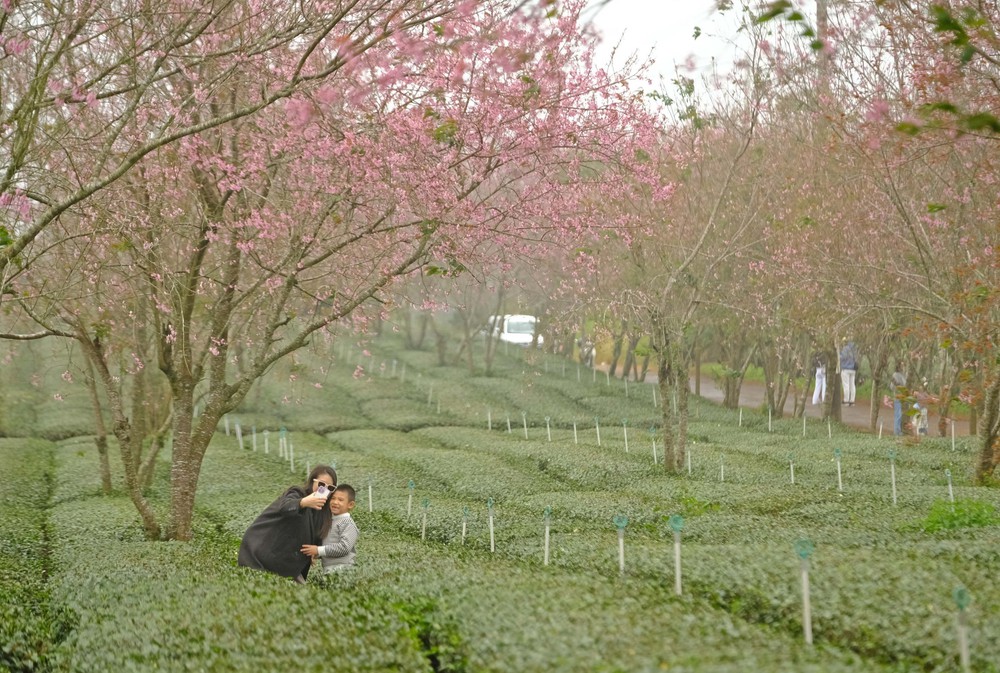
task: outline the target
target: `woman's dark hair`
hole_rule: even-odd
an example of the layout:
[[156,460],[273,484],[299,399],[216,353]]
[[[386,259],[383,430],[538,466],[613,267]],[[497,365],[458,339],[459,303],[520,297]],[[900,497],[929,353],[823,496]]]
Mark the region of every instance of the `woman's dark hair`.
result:
[[[337,473],[332,467],[320,464],[313,468],[306,479],[305,486],[306,493],[312,492],[312,485],[314,480],[322,474],[329,474],[333,479],[333,487],[337,486]],[[334,488],[330,488],[331,492]]]

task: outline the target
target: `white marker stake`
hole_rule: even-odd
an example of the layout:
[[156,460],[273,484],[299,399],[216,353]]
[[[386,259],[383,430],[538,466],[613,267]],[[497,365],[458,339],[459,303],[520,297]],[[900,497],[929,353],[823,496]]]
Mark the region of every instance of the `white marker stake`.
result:
[[411,516],[412,510],[413,493],[412,488],[408,496],[407,513],[408,518]]
[[600,432],[599,419],[595,417],[595,427],[597,440],[597,444],[600,448],[601,444],[601,439]]
[[804,438],[806,435],[806,417],[804,412],[803,414],[803,426],[802,430],[803,436]]
[[629,453],[628,437],[627,430],[627,423],[623,419],[623,429],[624,439],[625,453]]
[[971,664],[968,634],[968,630],[966,614],[964,610],[960,610],[957,617],[958,631],[958,640],[960,655],[960,660],[963,673],[971,673]]
[[507,414],[506,417],[507,433],[510,434],[512,433],[512,429],[509,414]]
[[426,539],[427,515],[428,517],[427,507],[425,506],[423,511],[422,520],[422,525],[421,538],[424,542]]
[[495,542],[494,519],[493,510],[491,506],[489,509],[488,523],[490,542],[490,549],[491,553],[495,553]]
[[610,386],[610,370],[607,370],[606,373],[606,378],[607,386]]
[[467,531],[467,516],[463,516],[462,526],[461,533],[461,543],[464,547]]
[[811,646],[813,643],[813,639],[811,619],[810,589],[809,584],[809,562],[808,558],[801,558],[800,566],[801,568],[801,579],[803,602],[803,627],[805,642]]
[[544,518],[544,550],[543,565],[547,566],[549,564],[550,552],[550,514],[547,508]]
[[675,592],[678,596],[682,595],[681,559],[681,535],[680,531],[674,531],[674,549],[675,571]]
[[883,424],[880,420],[879,426],[879,430],[878,437],[881,441],[882,438],[883,432]]
[[790,467],[790,480],[791,484],[795,484],[795,483],[794,460],[790,459],[789,463]]
[[522,419],[524,435],[525,439],[528,439],[528,433],[526,421],[526,412],[522,412]]
[[955,421],[950,419],[951,433],[951,446],[953,453],[956,449],[955,434]]
[[838,450],[838,455],[836,456],[837,476],[838,492],[843,492],[842,472],[841,465],[841,458]]
[[657,391],[655,386],[652,387],[652,391],[653,405],[655,409],[658,406],[657,403]]
[[894,460],[890,460],[890,465],[891,487],[892,499],[893,505],[896,506],[897,504],[897,496],[896,477]]
[[953,505],[955,501],[952,480],[952,475],[950,469],[946,469],[945,472],[947,478],[948,486],[949,500]]
[[689,446],[686,450],[687,471],[689,476],[691,475],[692,471],[692,465],[691,450]]
[[574,445],[578,444],[578,440],[577,423],[575,422],[573,423],[573,427]]
[[252,449],[255,453],[257,450],[257,436],[255,424],[252,428]]
[[491,410],[489,409],[487,410],[488,426],[488,430],[492,431],[492,423]]
[[770,407],[768,409],[768,433],[772,432],[772,411]]
[[741,407],[739,410],[739,427],[742,427],[742,424],[743,410]]
[[828,419],[828,438],[832,440],[832,425],[830,419]]
[[720,458],[720,482],[724,482],[725,475],[724,454]]
[[626,398],[629,398],[629,383],[628,374],[626,373],[624,378],[625,386],[625,394]]
[[652,436],[651,442],[652,444],[652,450],[654,466],[657,463],[658,465],[656,440],[655,436]]
[[226,436],[230,436],[230,427],[229,422],[228,415],[224,415],[223,419],[224,421],[225,432]]
[[264,443],[264,451],[267,456],[269,453],[269,433],[268,429],[263,431]]
[[547,441],[551,443],[551,440],[550,417],[546,416],[545,418],[547,435]]
[[245,450],[242,433],[241,425],[237,422],[235,425],[235,431],[238,444],[241,450]]

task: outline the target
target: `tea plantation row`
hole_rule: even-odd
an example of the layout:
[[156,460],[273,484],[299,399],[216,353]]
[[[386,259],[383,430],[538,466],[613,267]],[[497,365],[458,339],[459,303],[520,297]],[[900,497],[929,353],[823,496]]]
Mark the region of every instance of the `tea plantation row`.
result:
[[[803,440],[801,421],[768,421],[750,413],[739,428],[736,414],[702,404],[693,409],[691,475],[669,476],[651,459],[658,413],[649,387],[609,382],[563,362],[500,357],[497,377],[470,377],[459,369],[435,367],[428,353],[389,350],[367,357],[349,353],[321,371],[304,358],[290,377],[276,376],[228,421],[241,424],[244,448],[220,431],[206,459],[199,491],[196,541],[190,544],[146,542],[127,498],[100,496],[92,440],[84,437],[54,443],[7,440],[2,446],[5,533],[19,542],[4,551],[3,589],[18,587],[18,600],[3,603],[3,664],[13,670],[242,670],[343,665],[357,670],[582,671],[747,671],[958,670],[952,590],[961,584],[975,597],[969,612],[974,670],[996,671],[1000,639],[995,573],[1000,564],[997,491],[967,486],[972,447],[934,439],[910,446],[851,432],[810,424]],[[312,578],[307,586],[235,567],[236,549],[245,526],[286,486],[302,479],[307,462],[336,462],[341,481],[355,484],[360,495],[355,514],[362,532],[357,568],[346,577]],[[815,647],[802,643],[799,565],[792,543],[805,536],[817,544],[811,571]],[[674,596],[670,514],[683,514],[684,596]],[[286,426],[298,460],[294,475],[277,454],[277,428]],[[624,576],[619,574],[615,514],[627,515]],[[889,483],[889,448],[897,449],[898,506],[892,506]],[[551,508],[551,564],[543,566],[543,510]],[[165,464],[150,495],[161,509],[167,496]],[[495,552],[490,552],[487,501],[493,500]],[[954,474],[955,507],[949,502],[945,468]],[[834,449],[840,449],[843,491],[838,490]],[[351,375],[358,363],[377,372],[359,380]],[[269,454],[263,454],[263,429],[270,429]],[[796,484],[790,484],[789,453],[795,461]],[[628,419],[629,450],[626,454],[622,419]]]

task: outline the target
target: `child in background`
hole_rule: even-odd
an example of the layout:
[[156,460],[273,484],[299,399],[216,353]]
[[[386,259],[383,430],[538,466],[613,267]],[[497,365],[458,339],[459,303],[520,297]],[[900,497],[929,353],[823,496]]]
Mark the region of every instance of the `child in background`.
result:
[[329,507],[332,514],[332,522],[329,532],[323,540],[321,545],[302,545],[300,552],[314,559],[319,558],[322,562],[324,574],[330,573],[352,567],[355,559],[355,548],[359,535],[359,531],[351,516],[351,512],[356,504],[356,493],[354,488],[346,484],[341,484],[335,488],[329,502]]

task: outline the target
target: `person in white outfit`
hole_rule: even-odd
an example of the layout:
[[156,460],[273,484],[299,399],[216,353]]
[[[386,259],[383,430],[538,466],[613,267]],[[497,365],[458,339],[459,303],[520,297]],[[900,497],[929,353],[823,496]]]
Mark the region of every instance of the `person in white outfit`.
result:
[[812,405],[817,405],[820,401],[825,402],[826,390],[826,369],[825,362],[821,354],[814,359],[815,373],[815,387],[812,399]]

